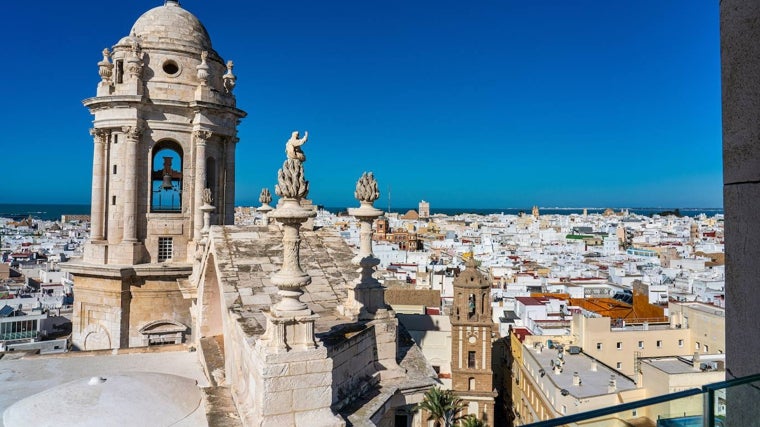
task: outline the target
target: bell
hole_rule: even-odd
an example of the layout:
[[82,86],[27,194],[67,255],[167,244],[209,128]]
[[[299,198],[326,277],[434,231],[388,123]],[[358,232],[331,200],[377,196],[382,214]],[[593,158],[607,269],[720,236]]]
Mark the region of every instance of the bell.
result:
[[161,187],[162,190],[169,190],[173,189],[173,186],[172,179],[171,175],[167,173],[168,174],[164,174],[163,179],[163,181]]

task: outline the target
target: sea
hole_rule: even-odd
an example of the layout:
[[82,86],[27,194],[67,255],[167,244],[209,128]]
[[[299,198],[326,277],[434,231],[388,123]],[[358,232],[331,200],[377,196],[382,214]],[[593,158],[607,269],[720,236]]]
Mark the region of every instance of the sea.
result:
[[[90,215],[90,204],[0,204],[0,217],[17,219],[22,219],[30,216],[39,220],[60,220],[62,215]],[[723,214],[723,208],[683,208],[653,207],[633,208],[617,207],[612,209],[617,212],[625,210],[632,214],[650,216],[678,209],[681,215],[694,217],[703,214],[709,217]],[[521,213],[530,213],[532,208],[527,207],[523,208],[479,208],[475,209],[465,208],[431,208],[431,215],[440,214],[451,216],[462,214],[472,214],[485,215],[494,214],[517,215]],[[566,215],[583,213],[584,207],[539,207],[540,214],[559,214]],[[608,208],[590,207],[585,208],[589,214],[602,213]],[[415,208],[411,207],[405,208],[392,208],[391,212],[403,214]],[[325,207],[325,210],[335,213],[345,212],[346,208]]]
[[[717,215],[723,215],[723,208],[679,208],[657,207],[636,207],[632,208],[624,207],[612,207],[615,212],[627,211],[631,214],[650,216],[674,211],[677,209],[682,216],[687,216],[694,217],[704,214],[709,217]],[[532,207],[519,208],[441,208],[437,209],[430,207],[430,215],[441,214],[452,216],[466,214],[488,215],[493,214],[516,215],[523,213],[530,214],[532,211]],[[539,207],[539,214],[548,215],[556,214],[561,215],[582,214],[585,208],[588,214],[602,214],[608,207]],[[417,210],[416,206],[406,208],[393,208],[389,211],[403,214],[411,210]],[[345,212],[347,208],[324,208],[331,212]]]

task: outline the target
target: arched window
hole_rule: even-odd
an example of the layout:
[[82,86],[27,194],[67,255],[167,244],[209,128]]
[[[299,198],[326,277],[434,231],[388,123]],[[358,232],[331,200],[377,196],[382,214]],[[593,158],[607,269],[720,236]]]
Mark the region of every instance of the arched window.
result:
[[182,149],[176,142],[167,140],[157,142],[153,149],[153,154],[151,158],[151,212],[177,212],[181,211],[182,203],[181,195],[183,174],[182,162],[183,158]]

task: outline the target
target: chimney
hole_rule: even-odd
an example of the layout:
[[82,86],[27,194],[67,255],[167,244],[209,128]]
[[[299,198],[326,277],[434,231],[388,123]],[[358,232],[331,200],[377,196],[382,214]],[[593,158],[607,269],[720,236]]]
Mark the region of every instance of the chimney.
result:
[[610,379],[608,385],[608,393],[612,393],[616,392],[617,388],[616,375],[615,376],[614,374],[610,376]]
[[591,362],[590,371],[595,372],[598,370],[598,363],[596,359],[592,359]]
[[573,385],[576,386],[580,386],[581,384],[581,380],[579,375],[578,372],[574,372],[573,375]]

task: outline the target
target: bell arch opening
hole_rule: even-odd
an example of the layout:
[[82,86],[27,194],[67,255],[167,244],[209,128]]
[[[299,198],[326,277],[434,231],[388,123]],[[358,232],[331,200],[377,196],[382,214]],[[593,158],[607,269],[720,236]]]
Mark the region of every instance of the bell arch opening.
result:
[[156,143],[152,150],[151,163],[151,212],[159,213],[164,212],[180,212],[182,208],[183,156],[183,151],[181,147],[177,142],[170,140],[163,140]]

